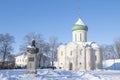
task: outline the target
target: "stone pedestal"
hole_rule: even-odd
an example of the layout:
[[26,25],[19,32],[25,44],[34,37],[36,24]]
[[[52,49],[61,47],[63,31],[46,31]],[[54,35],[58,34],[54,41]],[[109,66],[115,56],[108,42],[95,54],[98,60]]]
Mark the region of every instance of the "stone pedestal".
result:
[[29,54],[28,52],[28,57],[27,68],[27,72],[25,73],[32,74],[36,74],[37,72],[36,67],[37,67],[36,63],[37,59],[36,60],[37,56],[36,54]]

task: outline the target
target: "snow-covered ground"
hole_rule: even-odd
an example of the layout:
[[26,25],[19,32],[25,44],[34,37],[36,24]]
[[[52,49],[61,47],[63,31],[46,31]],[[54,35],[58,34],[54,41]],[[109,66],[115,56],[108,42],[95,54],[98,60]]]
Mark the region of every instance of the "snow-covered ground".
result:
[[[120,60],[108,60],[103,62],[104,66],[103,65],[104,69],[103,70],[87,71],[69,71],[54,69],[56,70],[48,69],[38,69],[37,72],[38,70],[37,74],[31,75],[25,74],[26,70],[25,69],[21,69],[7,70],[0,70],[0,80],[120,80]],[[116,70],[113,70],[114,69]]]
[[103,61],[103,68],[109,70],[120,70],[120,59],[110,59],[112,60],[107,60]]
[[44,69],[40,69],[42,70],[38,70],[38,73],[34,75],[31,75],[25,74],[25,70],[0,70],[0,80],[120,80],[120,71],[103,70],[101,71],[102,70],[94,71],[69,71],[59,70],[55,69],[57,70],[53,70],[47,69],[49,70],[45,69],[47,70]]

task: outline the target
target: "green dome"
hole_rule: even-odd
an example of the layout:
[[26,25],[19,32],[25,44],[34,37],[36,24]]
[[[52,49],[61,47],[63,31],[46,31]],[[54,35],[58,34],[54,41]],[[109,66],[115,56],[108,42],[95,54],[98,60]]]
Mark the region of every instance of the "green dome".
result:
[[72,27],[72,31],[79,30],[84,30],[88,31],[88,27],[84,25],[80,25],[76,24]]
[[88,31],[88,28],[80,18],[79,17],[77,21],[72,28],[72,31],[79,30],[83,30]]

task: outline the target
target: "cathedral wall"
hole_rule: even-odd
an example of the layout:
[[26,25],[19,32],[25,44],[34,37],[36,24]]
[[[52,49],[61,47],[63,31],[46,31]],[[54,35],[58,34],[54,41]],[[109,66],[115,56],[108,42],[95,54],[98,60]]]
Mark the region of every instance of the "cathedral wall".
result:
[[66,47],[66,63],[65,67],[66,65],[66,70],[75,70],[76,68],[76,45],[74,44],[68,44]]
[[96,69],[102,69],[102,53],[100,48],[95,48],[96,61]]
[[86,62],[85,58],[86,56],[85,49],[83,48],[77,48],[79,49],[78,58],[78,69],[81,70],[85,70],[85,60]]
[[75,30],[77,31],[73,31],[72,36],[73,34],[73,42],[78,41],[86,42],[87,40],[87,34],[85,30]]
[[86,50],[86,70],[94,70],[96,68],[94,67],[95,63],[94,61],[95,57],[94,59],[95,56],[93,52],[93,49],[89,47],[87,47]]
[[65,67],[65,60],[66,62],[65,58],[65,54],[66,54],[65,50],[65,46],[61,46],[63,47],[59,47],[58,50],[58,68],[60,69],[64,69]]

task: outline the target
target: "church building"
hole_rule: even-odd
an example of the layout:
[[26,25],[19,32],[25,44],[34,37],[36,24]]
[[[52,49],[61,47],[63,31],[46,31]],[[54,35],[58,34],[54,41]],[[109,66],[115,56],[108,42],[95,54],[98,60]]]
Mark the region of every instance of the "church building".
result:
[[87,42],[87,34],[88,28],[81,19],[82,18],[78,18],[77,22],[73,25],[72,30],[72,42],[70,42],[65,45],[60,45],[58,48],[57,56],[58,58],[58,67],[59,69],[68,70],[89,70],[102,69],[102,54],[100,46],[98,46],[98,44],[94,42]]

